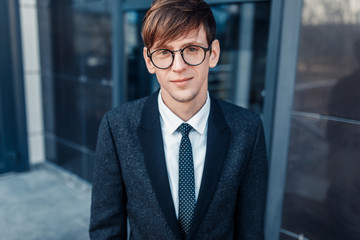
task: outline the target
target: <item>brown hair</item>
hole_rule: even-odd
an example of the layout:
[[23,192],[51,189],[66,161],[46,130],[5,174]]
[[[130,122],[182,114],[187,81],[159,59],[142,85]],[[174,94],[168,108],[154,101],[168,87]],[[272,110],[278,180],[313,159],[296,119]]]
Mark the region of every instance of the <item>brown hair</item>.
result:
[[216,29],[216,24],[210,7],[202,0],[154,0],[150,8],[143,19],[142,34],[144,45],[149,49],[153,46],[155,42],[159,41],[159,45],[162,45],[182,36],[186,36],[191,31],[204,27],[208,43],[209,44],[215,39]]

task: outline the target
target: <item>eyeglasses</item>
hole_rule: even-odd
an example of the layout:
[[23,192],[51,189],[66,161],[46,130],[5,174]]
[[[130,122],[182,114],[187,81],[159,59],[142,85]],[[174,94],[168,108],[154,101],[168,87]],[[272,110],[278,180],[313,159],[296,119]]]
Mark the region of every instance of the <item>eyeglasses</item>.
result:
[[173,51],[166,49],[158,49],[150,53],[149,49],[147,55],[150,59],[154,66],[160,69],[167,69],[173,64],[175,55],[176,52],[180,52],[183,60],[187,64],[191,66],[196,66],[201,64],[204,60],[206,56],[206,52],[210,50],[211,49],[211,45],[207,48],[201,46],[195,45],[193,45],[187,46],[182,49],[175,50]]

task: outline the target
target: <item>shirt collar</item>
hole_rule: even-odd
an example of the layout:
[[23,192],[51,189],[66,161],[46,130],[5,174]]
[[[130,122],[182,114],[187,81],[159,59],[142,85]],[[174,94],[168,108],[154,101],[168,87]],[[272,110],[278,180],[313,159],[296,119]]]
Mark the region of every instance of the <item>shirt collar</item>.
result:
[[[165,129],[167,130],[169,134],[173,134],[176,130],[184,121],[180,118],[167,107],[163,101],[161,95],[161,91],[160,89],[158,96],[158,104],[160,115],[163,121]],[[203,135],[205,130],[208,118],[210,111],[210,99],[208,91],[207,93],[207,98],[205,103],[201,109],[190,119],[186,122],[189,124],[199,133]]]

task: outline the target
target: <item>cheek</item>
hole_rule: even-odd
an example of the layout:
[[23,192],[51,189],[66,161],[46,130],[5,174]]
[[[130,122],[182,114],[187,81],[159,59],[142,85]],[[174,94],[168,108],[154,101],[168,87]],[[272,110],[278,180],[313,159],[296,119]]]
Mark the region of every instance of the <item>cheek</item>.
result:
[[166,74],[162,72],[158,71],[156,71],[156,76],[158,81],[160,85],[166,82]]
[[208,69],[207,65],[205,65],[201,67],[197,73],[199,79],[201,83],[205,81],[207,81],[209,72],[209,67]]

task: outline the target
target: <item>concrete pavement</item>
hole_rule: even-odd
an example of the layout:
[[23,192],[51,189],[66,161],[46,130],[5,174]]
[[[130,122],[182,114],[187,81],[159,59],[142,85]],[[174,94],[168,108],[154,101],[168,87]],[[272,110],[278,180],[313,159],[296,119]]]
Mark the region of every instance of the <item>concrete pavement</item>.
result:
[[89,239],[88,234],[88,228],[90,213],[91,185],[85,181],[70,173],[50,163],[43,163],[32,167],[31,171],[20,173],[9,173],[0,175],[0,239],[7,240],[16,240],[20,239],[29,240],[78,240]]

